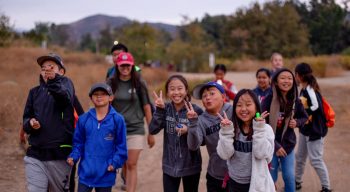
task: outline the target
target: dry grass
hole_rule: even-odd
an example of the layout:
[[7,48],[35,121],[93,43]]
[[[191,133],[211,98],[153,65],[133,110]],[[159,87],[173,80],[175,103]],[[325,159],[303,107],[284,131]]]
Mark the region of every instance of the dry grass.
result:
[[[309,63],[312,67],[316,76],[321,77],[326,77],[337,76],[341,74],[345,70],[350,70],[350,56],[336,55],[326,56],[321,56],[307,57],[303,57],[288,59],[284,59],[285,66],[293,71],[296,64],[303,62]],[[228,66],[228,69],[234,71],[255,71],[261,67],[271,68],[270,60],[264,61],[253,60],[248,58],[239,59],[233,62],[229,60],[219,58],[216,63],[222,63]]]

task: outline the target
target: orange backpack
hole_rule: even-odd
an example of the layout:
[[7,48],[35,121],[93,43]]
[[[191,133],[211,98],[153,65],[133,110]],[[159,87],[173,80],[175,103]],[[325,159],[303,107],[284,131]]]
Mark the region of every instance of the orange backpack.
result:
[[326,126],[329,128],[333,128],[335,123],[335,112],[329,103],[328,103],[324,97],[322,97],[322,101],[323,111],[325,116],[326,122]]

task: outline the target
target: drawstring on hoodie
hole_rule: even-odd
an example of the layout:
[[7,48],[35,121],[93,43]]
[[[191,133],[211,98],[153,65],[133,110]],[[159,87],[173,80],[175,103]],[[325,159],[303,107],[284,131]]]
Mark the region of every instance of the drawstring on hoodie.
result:
[[[181,129],[180,132],[179,131],[177,135],[178,141],[178,146],[176,143],[175,148],[176,146],[175,151],[177,147],[179,151],[179,157],[182,158],[181,143]],[[175,115],[176,125],[175,124],[176,128],[174,129],[178,128],[182,128],[183,127],[179,122],[178,112],[177,111]]]

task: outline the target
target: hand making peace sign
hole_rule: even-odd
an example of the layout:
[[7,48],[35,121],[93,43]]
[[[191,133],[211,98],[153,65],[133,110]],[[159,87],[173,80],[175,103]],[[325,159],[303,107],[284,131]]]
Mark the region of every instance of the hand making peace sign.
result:
[[219,124],[226,126],[233,124],[231,123],[233,122],[229,119],[228,118],[226,113],[224,112],[226,111],[223,111],[224,117],[221,116],[220,113],[217,113],[217,114],[221,120],[221,123]]
[[184,100],[185,106],[187,110],[187,118],[189,119],[193,119],[198,117],[198,114],[195,112],[191,103],[186,101],[187,100]]
[[158,97],[157,93],[154,91],[153,90],[153,94],[154,102],[156,107],[163,108],[163,109],[165,108],[165,104],[162,97],[162,92],[161,90]]

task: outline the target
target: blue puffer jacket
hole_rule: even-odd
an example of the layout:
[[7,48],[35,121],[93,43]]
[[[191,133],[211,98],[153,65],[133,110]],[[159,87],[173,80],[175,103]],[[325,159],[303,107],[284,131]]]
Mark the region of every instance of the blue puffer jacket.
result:
[[[79,175],[79,182],[91,187],[109,187],[115,185],[116,171],[114,171],[118,168],[122,167],[127,158],[126,133],[125,119],[110,106],[109,112],[102,121],[98,121],[96,117],[96,111],[94,108],[89,110],[88,112],[79,117],[73,139],[73,150],[70,155],[76,163],[80,158],[78,173]],[[111,172],[107,171],[108,165],[113,165],[115,170]]]

